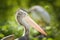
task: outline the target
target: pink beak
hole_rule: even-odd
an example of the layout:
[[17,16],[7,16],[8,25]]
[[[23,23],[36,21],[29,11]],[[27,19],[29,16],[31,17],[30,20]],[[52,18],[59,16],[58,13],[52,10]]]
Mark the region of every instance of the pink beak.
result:
[[24,18],[27,23],[28,23],[35,29],[44,35],[47,36],[47,33],[36,23],[28,16],[24,17]]

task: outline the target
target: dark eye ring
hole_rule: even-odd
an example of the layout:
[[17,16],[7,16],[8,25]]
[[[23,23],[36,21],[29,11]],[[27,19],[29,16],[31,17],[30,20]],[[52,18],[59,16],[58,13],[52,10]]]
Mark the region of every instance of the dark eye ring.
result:
[[19,12],[18,15],[21,15],[22,12]]

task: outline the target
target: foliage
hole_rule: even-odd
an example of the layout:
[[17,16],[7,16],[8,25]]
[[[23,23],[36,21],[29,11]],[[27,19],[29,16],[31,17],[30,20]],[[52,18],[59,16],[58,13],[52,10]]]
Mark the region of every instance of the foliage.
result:
[[[31,6],[38,5],[42,6],[44,8],[47,10],[51,17],[51,22],[49,26],[44,27],[47,33],[47,32],[49,37],[43,37],[43,38],[41,37],[40,33],[35,30],[31,28],[31,32],[30,32],[31,34],[30,34],[30,38],[31,40],[60,40],[60,0],[0,0],[0,39],[8,35],[14,34],[16,39],[17,37],[21,37],[23,33],[23,28],[22,25],[20,25],[16,22],[16,20],[15,20],[15,14],[18,8],[25,8],[25,9],[29,9]],[[35,20],[38,24],[41,24],[41,23],[39,23],[38,19],[37,21]],[[29,14],[31,16],[32,14]],[[39,36],[39,37],[38,36]],[[36,38],[35,38],[36,37]],[[38,38],[37,38],[38,37]]]

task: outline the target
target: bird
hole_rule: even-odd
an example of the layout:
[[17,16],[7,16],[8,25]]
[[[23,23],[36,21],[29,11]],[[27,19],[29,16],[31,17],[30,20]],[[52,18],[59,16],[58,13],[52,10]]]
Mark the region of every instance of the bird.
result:
[[30,26],[30,25],[35,29],[40,32],[44,35],[48,36],[47,35],[47,33],[36,23],[31,19],[27,12],[21,9],[17,11],[16,15],[16,19],[18,23],[24,26],[25,30],[25,31],[24,35],[20,38],[18,39],[21,40],[29,40],[29,34],[30,28],[29,30]]
[[[47,33],[41,28],[41,26],[40,26],[36,22],[34,22],[34,20],[32,20],[32,18],[29,16],[29,14],[28,14],[29,12],[39,12],[40,13],[40,11],[43,19],[48,23],[50,22],[50,17],[49,17],[49,14],[42,7],[39,6],[34,6],[29,9],[28,12],[22,9],[18,9],[15,16],[15,19],[16,19],[17,23],[24,26],[24,32],[22,37],[19,37],[18,39],[15,40],[29,40],[29,32],[30,32],[30,27],[32,27],[37,30],[37,31],[44,35],[47,36]],[[9,38],[8,36],[7,38]],[[44,14],[44,13],[46,13]],[[44,18],[44,17],[46,17]],[[45,19],[45,18],[47,18]],[[46,20],[47,19],[47,21]],[[11,37],[11,36],[10,36]]]

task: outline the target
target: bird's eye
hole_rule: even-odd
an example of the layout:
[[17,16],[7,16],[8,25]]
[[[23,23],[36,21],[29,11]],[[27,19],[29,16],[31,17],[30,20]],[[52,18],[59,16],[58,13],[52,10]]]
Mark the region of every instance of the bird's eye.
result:
[[18,13],[18,15],[21,15],[21,13]]

